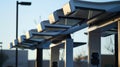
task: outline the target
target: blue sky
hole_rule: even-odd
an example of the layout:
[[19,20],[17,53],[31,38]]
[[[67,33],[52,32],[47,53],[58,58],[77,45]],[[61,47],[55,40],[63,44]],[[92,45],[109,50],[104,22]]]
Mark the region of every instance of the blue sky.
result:
[[[48,19],[48,15],[58,9],[62,8],[64,4],[68,2],[70,0],[25,0],[23,1],[28,1],[32,2],[32,5],[30,6],[19,6],[19,36],[25,34],[25,32],[29,31],[28,30],[36,28],[36,24],[40,23],[40,21]],[[1,0],[0,5],[0,24],[1,22],[0,27],[0,42],[3,42],[2,47],[3,45],[3,49],[9,49],[8,44],[15,39],[15,31],[16,15],[16,0]],[[79,38],[78,35],[80,32],[76,32],[77,34],[72,35],[76,42],[77,41],[81,41],[81,39],[84,40],[80,37],[82,36],[83,36],[88,37],[82,33],[83,34],[79,34],[81,35]],[[35,57],[34,51],[30,51],[29,54],[30,55],[32,55],[28,57],[32,58],[36,58]],[[86,51],[86,50],[87,45],[81,47],[85,48],[86,49],[81,51]],[[45,55],[47,55],[49,51],[45,51],[44,54]],[[76,51],[75,54],[75,55],[79,55],[76,53],[79,53],[79,50],[78,52]],[[78,50],[82,49],[80,48],[76,48],[76,50]],[[84,41],[87,41],[87,38],[85,38]],[[95,0],[88,0],[91,1],[97,1]],[[110,0],[103,0],[106,1],[112,1]],[[45,57],[43,58],[48,58],[49,56]],[[96,0],[99,1],[103,1],[101,0]],[[22,1],[24,0],[20,0],[18,1]],[[87,31],[86,29],[83,31]]]

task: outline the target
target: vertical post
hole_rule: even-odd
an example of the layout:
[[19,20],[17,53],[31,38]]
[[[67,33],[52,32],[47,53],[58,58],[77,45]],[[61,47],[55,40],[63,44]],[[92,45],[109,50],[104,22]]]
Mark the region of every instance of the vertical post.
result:
[[118,34],[115,34],[115,40],[114,38],[115,46],[115,67],[118,67]]
[[[16,39],[18,39],[18,13],[19,9],[18,11],[19,7],[19,3],[21,5],[31,5],[31,3],[29,2],[20,2],[16,1]],[[16,46],[16,54],[15,52],[16,56],[15,55],[16,58],[16,64],[15,62],[16,67],[18,67],[18,48]]]
[[54,47],[50,47],[51,54],[50,63],[50,67],[59,67],[59,46],[52,46]]
[[[101,35],[99,30],[94,30],[94,31],[91,31],[89,32],[89,38],[88,38],[88,53],[90,54],[88,55],[88,67],[101,67]],[[95,55],[97,52],[99,56],[98,56],[98,59],[99,59],[99,64],[96,64],[94,65],[93,63],[94,61],[92,60],[93,59],[93,53]],[[96,61],[96,60],[95,61]],[[93,62],[92,61],[93,61]]]
[[[16,3],[16,39],[18,39],[18,0]],[[18,48],[16,46],[16,62],[15,65],[16,63],[16,67],[18,67]]]
[[36,60],[36,67],[42,67],[43,63],[42,62],[43,54],[42,56],[43,52],[43,49],[41,48],[37,48],[36,53],[37,54],[36,57],[37,55]]
[[69,38],[68,37],[65,41],[64,50],[65,48],[65,52],[64,56],[65,54],[64,61],[65,59],[64,66],[65,67],[73,67],[73,39]]
[[120,40],[119,42],[120,38],[120,21],[118,21],[118,67],[120,67]]

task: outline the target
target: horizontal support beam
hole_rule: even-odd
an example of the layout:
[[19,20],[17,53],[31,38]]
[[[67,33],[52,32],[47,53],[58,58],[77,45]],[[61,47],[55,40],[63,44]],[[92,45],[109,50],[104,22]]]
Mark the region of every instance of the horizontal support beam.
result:
[[84,18],[75,17],[63,16],[59,16],[59,18],[69,19],[80,20],[86,20],[88,19]]
[[51,32],[53,31],[49,32],[39,32],[30,30],[30,32],[29,30],[26,34],[26,39],[42,39],[42,40],[50,38],[53,36],[55,36],[61,33],[62,32]]
[[70,28],[71,26],[64,25],[54,24],[50,24],[48,20],[44,21],[41,22],[41,23],[37,25],[37,30],[38,32],[51,31],[57,31],[55,32],[59,31],[57,32],[62,31],[63,31]]
[[[88,30],[88,32],[98,29],[101,29],[105,27],[109,25],[110,26],[112,25],[110,24],[113,24],[119,21],[120,19],[120,17],[116,17],[118,18],[110,19],[109,21],[101,22],[101,24],[97,25],[95,25],[91,26]],[[113,27],[115,27],[114,25]],[[108,27],[110,28],[112,27]],[[103,24],[102,25],[102,23],[103,23]],[[103,29],[103,30],[104,30],[105,29]]]
[[64,25],[52,24],[46,24],[45,27],[48,28],[53,28],[58,29],[56,28],[67,29],[71,27],[71,26]]
[[33,37],[34,35],[39,36],[55,36],[61,33],[62,32],[39,32],[41,33],[37,32],[32,33]]
[[[73,42],[73,47],[76,47],[81,46],[86,44],[86,42]],[[50,47],[60,46],[58,47],[60,48],[64,48],[64,44],[66,43],[63,42],[61,43],[55,44],[51,44]]]
[[77,26],[75,26],[69,29],[62,33],[63,34],[70,34],[80,30],[85,28],[89,26],[85,23],[87,22],[83,22],[83,23]]
[[62,9],[59,9],[53,12],[53,13],[49,15],[48,19],[49,19],[50,24],[54,24],[56,22],[60,19],[59,16],[64,16],[63,11]]
[[37,25],[37,32],[41,32],[45,30],[46,28],[45,29],[45,24],[50,24],[49,21],[50,20],[46,20],[41,22]]

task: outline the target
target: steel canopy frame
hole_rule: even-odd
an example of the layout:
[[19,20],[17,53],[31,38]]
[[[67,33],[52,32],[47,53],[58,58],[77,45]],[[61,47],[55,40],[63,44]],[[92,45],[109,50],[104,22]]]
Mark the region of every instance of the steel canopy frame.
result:
[[[76,11],[77,8],[81,9],[94,10],[102,11],[111,12],[118,12],[120,10],[119,5],[120,7],[120,1],[104,2],[94,2],[82,1],[74,0],[70,0],[69,3],[65,4],[63,7],[64,15],[67,15],[75,11]],[[117,8],[119,9],[116,9]]]
[[[37,32],[37,30],[35,29],[30,30],[27,32],[27,34],[26,34],[26,41],[38,41],[38,42],[41,42],[52,37],[52,36],[56,36],[56,35],[58,36],[59,35],[61,34],[61,32],[57,32],[57,33],[56,32],[43,32],[44,29],[45,29],[45,31],[47,30],[46,28],[53,27],[53,28],[56,28],[57,27],[57,28],[65,28],[65,29],[70,28],[72,30],[73,28],[75,30],[74,27],[70,28],[71,26],[67,26],[66,25],[64,26],[64,25],[58,25],[58,24],[54,24],[54,25],[52,25],[44,22],[41,24],[41,26],[39,25],[39,27],[42,27],[40,29],[38,29],[38,31],[40,30],[40,31],[42,31],[42,32]],[[66,30],[67,32],[64,31],[63,34],[62,34],[64,38],[64,35],[70,34],[71,32],[70,30]],[[80,28],[77,26],[77,28]],[[51,30],[48,30],[48,31],[51,31]],[[50,36],[49,38],[48,36]],[[63,17],[62,17],[63,18]],[[66,18],[66,17],[65,18]],[[78,20],[78,19],[77,19]],[[76,27],[75,27],[76,28]],[[41,30],[40,30],[41,29]],[[56,34],[55,34],[56,33]],[[56,39],[56,38],[55,39]],[[25,40],[25,39],[24,40]]]
[[[85,1],[71,0],[71,1],[63,6],[63,10],[64,14],[65,15],[69,17],[77,17],[77,19],[79,15],[80,17],[88,19],[87,22],[87,24],[86,27],[87,25],[92,27],[92,26],[96,28],[95,26],[98,26],[98,24],[101,24],[97,22],[99,21],[100,22],[101,20],[103,21],[102,22],[106,21],[106,19],[107,17],[109,21],[110,17],[112,19],[114,16],[119,15],[120,10],[119,5],[120,7],[120,1],[105,2],[99,2],[101,3],[97,2],[99,3],[95,2],[89,2]],[[109,33],[112,34],[116,32],[109,32],[112,30],[107,30],[106,33]],[[110,34],[105,35],[105,33],[102,34],[105,36],[109,35]],[[86,23],[81,23],[85,25]],[[105,20],[103,20],[101,19],[103,19]],[[102,7],[103,6],[105,7]],[[82,14],[84,15],[81,15]]]
[[49,31],[54,31],[52,32],[56,31],[55,32],[59,31],[57,32],[63,31],[70,28],[71,26],[62,25],[50,24],[49,20],[44,20],[46,21],[39,22],[41,23],[37,25],[37,30],[38,32],[42,32],[46,31],[44,32]]
[[[58,36],[59,39],[59,36],[63,36],[63,37],[75,32],[89,26],[89,23],[86,22],[91,21],[88,19],[94,19],[96,16],[98,19],[101,14],[105,14],[106,16],[106,13],[111,14],[111,12],[116,12],[120,10],[118,9],[117,9],[113,11],[111,10],[119,7],[117,6],[120,6],[120,1],[116,1],[107,3],[108,2],[104,3],[97,3],[93,2],[79,1],[72,1],[72,0],[64,6],[63,5],[63,9],[56,10],[56,11],[52,13],[54,14],[49,15],[49,23],[48,21],[44,21],[42,22],[38,25],[38,29],[30,30],[26,36],[26,40],[31,40],[36,41],[43,42],[47,39],[52,39],[53,42]],[[77,20],[77,24],[66,24],[67,22],[70,23],[68,22],[76,23]],[[62,30],[55,32],[57,31],[53,31],[53,30],[57,29],[55,30],[61,29],[65,29],[61,31]],[[50,28],[54,28],[52,30],[52,32]],[[100,6],[105,6],[104,8]],[[79,14],[79,13],[83,13],[84,14]],[[109,8],[106,7],[110,6],[109,7]],[[111,5],[112,3],[112,7]]]
[[[120,1],[107,2],[103,3],[102,2],[100,3],[91,2],[83,1],[74,0],[70,0],[66,5],[64,5],[62,9],[59,9],[54,12],[50,15],[49,16],[49,20],[50,21],[46,20],[40,23],[37,27],[37,29],[33,29],[29,30],[27,34],[20,37],[20,39],[17,39],[13,41],[13,42],[9,44],[13,46],[11,47],[17,47],[27,49],[36,49],[41,53],[38,53],[39,57],[40,57],[41,59],[36,58],[39,60],[37,61],[41,61],[41,65],[42,65],[42,55],[41,57],[40,56],[42,53],[42,49],[49,49],[49,46],[58,46],[56,45],[49,45],[53,43],[55,44],[60,43],[62,44],[60,45],[58,45],[62,48],[64,43],[61,43],[64,40],[70,37],[70,34],[87,27],[89,27],[89,31],[88,32],[98,29],[99,29],[101,30],[99,31],[104,33],[101,35],[107,36],[112,34],[116,34],[116,26],[115,22],[119,21],[120,19],[119,14],[120,16]],[[83,44],[87,44],[82,42],[78,43],[74,42],[74,47],[76,47]],[[94,45],[94,40],[93,43]],[[101,43],[96,43],[99,44]],[[40,65],[39,63],[38,65]],[[73,47],[72,48],[73,50]]]
[[[51,42],[50,41],[44,42],[37,41],[33,40],[26,39],[25,36],[26,35],[22,35],[19,39],[16,39],[11,43],[10,44],[11,49],[13,47],[18,47],[24,49],[36,49],[38,47],[46,49],[50,49],[48,48]],[[44,45],[43,46],[43,44],[44,44]]]
[[[23,48],[27,48],[27,49],[31,46],[33,46],[33,44],[29,43],[30,44],[25,43],[25,44],[18,43],[18,40],[16,39],[12,42],[11,43],[11,47],[16,47]],[[30,48],[33,49],[33,48],[34,47]]]
[[63,9],[59,9],[53,12],[53,13],[49,15],[49,20],[50,24],[55,25],[60,25],[71,26],[71,27],[75,26],[81,22],[87,19],[81,18],[77,18],[65,16],[63,12]]
[[[49,49],[49,46],[50,46],[51,42],[50,41],[45,41],[45,42],[37,42],[37,41],[32,41],[31,39],[30,41],[26,41],[25,35],[22,35],[19,39],[16,39],[12,43],[10,43],[10,46],[12,48],[12,47],[18,47],[22,49],[32,49],[33,50],[39,47],[44,49]],[[74,42],[74,47],[80,46],[81,45],[87,44],[85,42]],[[60,47],[63,48],[63,45],[61,45]],[[31,42],[32,41],[32,42]]]
[[59,33],[61,32],[53,32],[55,31],[51,32],[53,31],[49,32],[37,32],[37,29],[31,29],[33,30],[29,30],[26,34],[26,39],[42,39],[39,41],[43,41],[44,39],[48,39],[52,37],[53,36],[55,36]]
[[88,20],[87,24],[89,24],[93,22],[96,22],[97,19],[98,21],[102,19],[104,18],[102,17],[107,18],[104,16],[110,16],[112,13],[119,12],[120,8],[119,9],[120,3],[120,1],[105,2],[89,2],[85,1],[71,0],[71,1],[63,6],[63,11],[65,16],[75,17],[80,18],[84,18],[88,19],[87,22]]

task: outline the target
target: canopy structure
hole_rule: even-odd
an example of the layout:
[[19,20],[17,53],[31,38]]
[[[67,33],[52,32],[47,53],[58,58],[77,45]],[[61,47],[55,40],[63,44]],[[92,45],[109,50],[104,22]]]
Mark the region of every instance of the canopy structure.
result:
[[[89,57],[92,57],[91,56],[93,52],[97,52],[98,54],[102,53],[100,51],[100,38],[101,36],[105,37],[113,34],[117,34],[118,32],[119,27],[117,22],[120,21],[120,1],[102,2],[92,2],[76,0],[71,0],[62,7],[64,8],[61,8],[55,11],[49,15],[48,20],[45,20],[41,22],[37,25],[37,29],[32,29],[28,31],[26,35],[23,35],[19,38],[21,39],[15,39],[13,43],[9,43],[14,47],[29,49],[33,49],[40,48],[46,49],[50,48],[54,50],[55,49],[49,46],[55,46],[59,45],[60,48],[66,48],[66,52],[69,50],[67,45],[71,43],[74,44],[72,45],[74,46],[68,45],[71,46],[70,49],[73,47],[76,47],[80,45],[87,44],[84,42],[69,42],[72,40],[70,35],[75,32],[85,28],[88,27],[88,31],[87,31],[89,38]],[[70,66],[68,64],[71,64],[71,66],[70,67],[73,67],[71,63],[68,63],[66,62],[66,67],[69,67]],[[60,43],[65,40],[67,41],[64,43]],[[89,62],[91,62],[91,58],[90,58],[89,58]],[[51,63],[52,65],[53,60],[52,58]],[[67,58],[66,61],[69,60],[69,58]],[[71,52],[70,56],[72,53],[72,49]],[[89,67],[92,67],[90,64]],[[67,55],[66,55],[67,57],[69,56]],[[100,55],[99,58],[101,58]],[[53,44],[55,45],[50,45]],[[57,48],[56,50],[58,50]],[[94,43],[95,42],[97,43]],[[71,57],[72,59],[72,56]]]
[[[22,40],[19,40],[19,44],[21,41],[21,43],[28,40],[33,41],[43,42],[47,41],[51,41],[51,43],[54,42],[55,39],[60,37],[64,39],[64,37],[70,35],[70,34],[87,27],[90,27],[89,31],[91,31],[95,29],[100,28],[100,25],[109,21],[111,21],[111,19],[118,18],[119,18],[120,6],[120,1],[103,2],[92,2],[76,0],[70,0],[68,3],[63,6],[63,8],[57,10],[50,14],[48,20],[43,21],[38,24],[37,29],[32,29],[27,32],[26,37],[26,39],[22,39],[25,38],[25,37],[21,36]],[[107,27],[101,29],[102,32],[103,30],[103,36],[108,36],[106,35],[115,34],[111,32],[109,32],[114,30],[115,30],[116,26],[116,24],[112,23],[114,24],[112,24]]]

